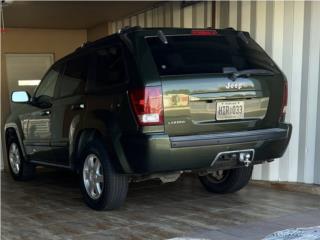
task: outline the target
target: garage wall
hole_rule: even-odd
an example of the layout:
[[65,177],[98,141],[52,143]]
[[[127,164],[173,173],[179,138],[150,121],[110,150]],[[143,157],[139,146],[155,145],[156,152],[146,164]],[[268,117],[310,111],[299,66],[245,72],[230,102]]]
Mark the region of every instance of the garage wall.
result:
[[109,22],[108,27],[110,34],[114,33],[120,29],[125,26],[136,26],[138,25],[142,27],[211,27],[213,23],[212,14],[212,2],[202,2],[194,4],[184,7],[182,7],[181,2],[170,2],[163,4],[161,4],[157,7],[147,10],[136,15],[130,16],[126,18],[115,21]]
[[288,78],[289,92],[288,113],[285,119],[293,124],[293,132],[290,145],[284,157],[279,160],[272,163],[256,167],[254,173],[254,178],[266,180],[299,182],[310,183],[320,183],[320,169],[319,165],[320,143],[320,95],[319,72],[320,34],[318,25],[320,21],[320,2],[304,2],[300,1],[276,2],[246,2],[216,2],[216,23],[217,28],[222,28],[230,26],[242,30],[249,31],[262,47],[264,47],[284,72]]
[[[55,61],[73,51],[83,43],[87,41],[87,30],[58,30],[38,29],[12,28],[7,30],[7,32],[1,34],[1,105],[1,128],[2,130],[6,118],[9,113],[9,99],[8,86],[6,76],[6,64],[4,55],[7,53],[25,53],[29,54],[40,53],[52,53]],[[1,160],[5,157],[0,155]]]
[[104,23],[100,24],[91,28],[87,29],[87,41],[94,41],[100,38],[107,36],[109,33],[108,29],[108,25],[107,23]]

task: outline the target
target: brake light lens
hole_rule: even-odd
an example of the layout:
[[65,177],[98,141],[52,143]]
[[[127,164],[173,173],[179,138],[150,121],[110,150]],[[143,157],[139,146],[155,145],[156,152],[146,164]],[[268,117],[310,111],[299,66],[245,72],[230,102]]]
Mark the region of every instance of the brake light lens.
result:
[[218,32],[215,30],[192,30],[191,33],[191,35],[198,36],[213,36],[218,35]]
[[287,81],[284,82],[282,98],[281,110],[280,117],[280,121],[284,121],[287,110],[288,96],[288,85]]
[[132,104],[135,115],[140,126],[144,126],[163,125],[163,110],[162,91],[161,86],[155,87],[147,87],[139,89],[134,89],[129,92],[130,99]]

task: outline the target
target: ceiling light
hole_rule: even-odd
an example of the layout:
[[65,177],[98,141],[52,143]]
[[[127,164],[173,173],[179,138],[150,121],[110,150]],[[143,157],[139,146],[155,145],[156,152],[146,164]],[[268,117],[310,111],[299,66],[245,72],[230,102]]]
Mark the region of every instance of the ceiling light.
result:
[[18,80],[18,86],[38,86],[41,80]]

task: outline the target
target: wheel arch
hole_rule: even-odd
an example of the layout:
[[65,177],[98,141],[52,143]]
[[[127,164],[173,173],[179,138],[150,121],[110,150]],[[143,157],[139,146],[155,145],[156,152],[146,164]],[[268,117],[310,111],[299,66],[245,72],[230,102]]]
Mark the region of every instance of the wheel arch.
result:
[[109,136],[105,134],[100,130],[96,128],[85,128],[78,131],[74,136],[74,140],[72,140],[73,144],[70,145],[71,165],[72,169],[78,172],[79,170],[82,154],[87,144],[94,140],[99,139],[106,147],[109,156],[111,161],[111,163],[115,170],[120,173],[127,173],[131,172],[125,159],[121,158],[118,153],[115,148],[115,143],[113,139]]
[[10,137],[17,137],[17,135],[16,131],[14,127],[9,127],[5,129],[5,135],[6,143],[9,138]]
[[11,124],[6,124],[4,130],[4,134],[6,146],[7,149],[8,147],[8,140],[10,136],[15,137],[16,137],[18,141],[23,155],[26,160],[27,158],[25,157],[27,157],[25,149],[22,138],[21,134],[17,125],[13,123],[9,123]]

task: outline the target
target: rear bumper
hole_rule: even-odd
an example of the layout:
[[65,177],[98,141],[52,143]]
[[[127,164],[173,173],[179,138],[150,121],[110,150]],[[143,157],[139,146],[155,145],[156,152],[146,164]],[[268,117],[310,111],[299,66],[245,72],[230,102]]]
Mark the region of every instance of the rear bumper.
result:
[[292,129],[291,124],[282,124],[277,128],[263,129],[259,130],[199,135],[170,137],[165,134],[148,134],[132,136],[123,136],[121,142],[128,162],[134,173],[141,173],[145,174],[159,172],[199,169],[205,169],[210,167],[220,169],[237,167],[238,162],[216,162],[212,167],[211,165],[216,156],[221,152],[242,150],[247,149],[255,149],[254,165],[269,159],[280,158],[284,153],[290,140]]

